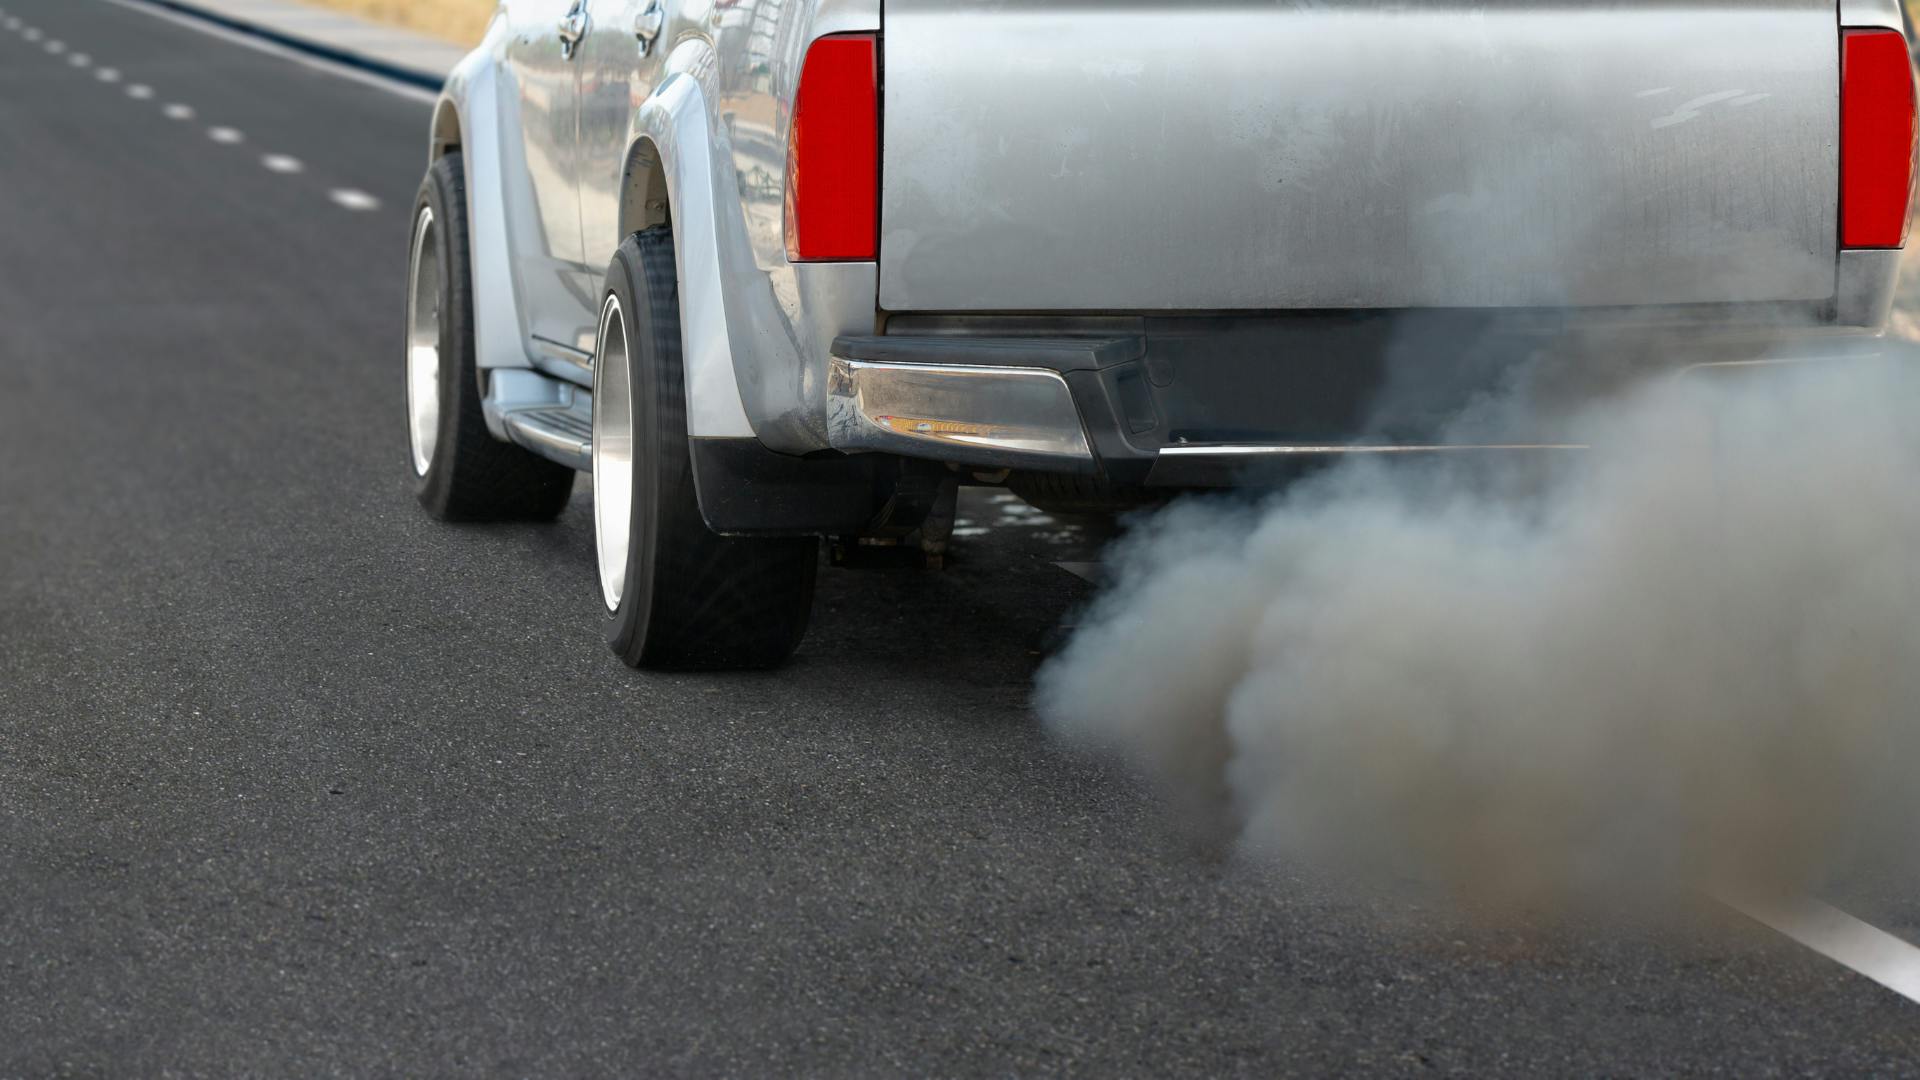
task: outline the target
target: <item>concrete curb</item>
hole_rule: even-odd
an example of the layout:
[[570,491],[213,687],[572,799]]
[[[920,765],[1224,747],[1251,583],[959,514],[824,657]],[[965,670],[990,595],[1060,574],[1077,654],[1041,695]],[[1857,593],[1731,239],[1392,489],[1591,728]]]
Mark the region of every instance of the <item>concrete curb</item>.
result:
[[437,91],[444,87],[446,79],[443,74],[390,62],[353,49],[320,41],[225,13],[191,0],[134,0],[139,3],[165,10],[276,44],[285,48],[426,90]]

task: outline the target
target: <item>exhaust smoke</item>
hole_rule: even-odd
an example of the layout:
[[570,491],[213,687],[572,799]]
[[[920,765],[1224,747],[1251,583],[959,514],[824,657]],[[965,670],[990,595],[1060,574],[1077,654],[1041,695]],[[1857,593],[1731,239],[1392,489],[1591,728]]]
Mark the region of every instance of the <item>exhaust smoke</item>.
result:
[[1070,744],[1119,755],[1159,781],[1176,800],[1259,856],[1318,861],[1435,884],[1475,903],[1547,903],[1636,889],[1800,890],[1848,858],[1906,847],[1917,805],[1908,780],[1920,743],[1920,384],[1899,360],[1770,366],[1663,377],[1579,408],[1557,425],[1592,450],[1552,458],[1345,462],[1263,502],[1192,499],[1137,522],[1112,556],[1112,580],[1066,648],[1041,671],[1036,704],[1050,730]]

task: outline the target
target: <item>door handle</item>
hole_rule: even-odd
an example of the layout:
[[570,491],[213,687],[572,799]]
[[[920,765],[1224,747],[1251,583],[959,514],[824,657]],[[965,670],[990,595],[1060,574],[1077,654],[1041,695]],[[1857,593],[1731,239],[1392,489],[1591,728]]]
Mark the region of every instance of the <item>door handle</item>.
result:
[[579,0],[560,22],[558,32],[563,60],[571,60],[588,31],[590,20],[583,0]]
[[664,14],[660,0],[646,0],[644,7],[635,20],[634,32],[639,42],[640,53],[643,57],[648,55],[654,42],[664,30]]

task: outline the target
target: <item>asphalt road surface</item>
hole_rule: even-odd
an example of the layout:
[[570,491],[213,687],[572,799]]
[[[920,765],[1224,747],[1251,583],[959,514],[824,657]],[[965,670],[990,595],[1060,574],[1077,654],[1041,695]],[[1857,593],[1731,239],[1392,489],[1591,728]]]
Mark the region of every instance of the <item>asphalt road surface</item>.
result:
[[[425,159],[426,104],[100,0],[1,0],[0,138],[0,1075],[1197,1074],[1451,1073],[1505,1075],[1920,1071],[1920,1007],[1740,919],[1703,917],[1684,941],[1449,926],[1444,916],[1361,904],[1300,868],[1255,869],[1194,843],[1134,779],[1051,746],[1027,704],[1040,644],[1087,590],[1055,561],[1085,556],[1092,538],[979,495],[948,573],[826,572],[814,629],[795,665],[770,676],[668,677],[628,672],[602,646],[585,492],[555,527],[455,528],[433,524],[412,504],[403,435],[400,330],[407,213]],[[1858,912],[1912,939],[1920,913],[1896,883]]]

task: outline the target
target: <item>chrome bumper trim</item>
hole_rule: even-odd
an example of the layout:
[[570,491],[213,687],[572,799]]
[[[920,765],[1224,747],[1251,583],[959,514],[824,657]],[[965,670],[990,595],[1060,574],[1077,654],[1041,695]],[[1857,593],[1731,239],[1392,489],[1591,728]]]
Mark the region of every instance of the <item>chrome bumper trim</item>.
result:
[[833,357],[830,364],[828,391],[829,442],[838,450],[892,453],[952,463],[996,468],[1031,467],[1058,470],[1091,469],[1094,461],[1092,446],[1067,382],[1059,372],[1042,368],[888,363]]
[[1581,444],[1462,444],[1408,445],[1306,445],[1284,444],[1193,444],[1165,447],[1158,452],[1163,457],[1214,457],[1300,455],[1424,454],[1462,452],[1548,451],[1587,450],[1588,446]]

